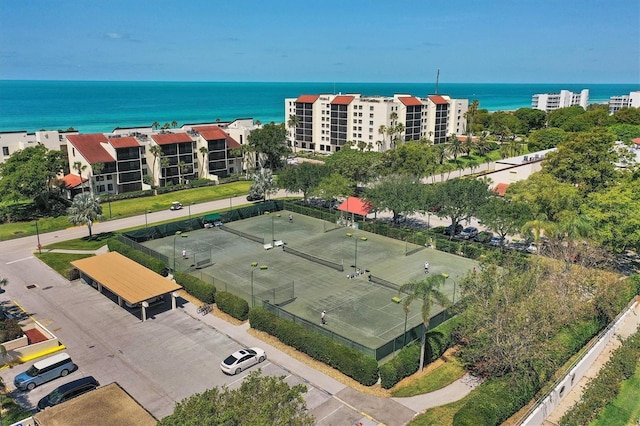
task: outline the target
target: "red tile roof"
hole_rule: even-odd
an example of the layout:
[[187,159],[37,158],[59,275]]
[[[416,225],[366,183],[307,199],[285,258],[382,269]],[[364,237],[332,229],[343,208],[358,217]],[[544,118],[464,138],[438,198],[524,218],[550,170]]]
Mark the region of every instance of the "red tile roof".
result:
[[443,96],[435,95],[430,95],[429,98],[432,102],[438,105],[441,104],[448,104],[447,100],[442,97]]
[[109,143],[115,148],[122,148],[139,147],[140,145],[136,138],[132,137],[121,137],[119,138],[109,138]]
[[[66,174],[62,179],[63,183],[64,182],[67,189],[71,189],[76,187],[80,185],[81,181],[80,176],[72,174]],[[82,178],[82,182],[85,182],[89,179],[85,178]]]
[[355,197],[348,197],[337,209],[346,212],[356,214],[361,216],[365,216],[372,210],[372,205],[368,202],[359,198]]
[[240,148],[241,145],[227,133],[217,126],[214,125],[210,126],[203,126],[193,127],[193,130],[199,133],[205,140],[210,141],[215,140],[226,139],[227,143],[227,149],[233,149]]
[[151,135],[152,139],[159,145],[163,145],[181,143],[190,143],[194,141],[189,137],[187,133],[162,133],[160,134],[155,134]]
[[507,183],[499,183],[494,187],[493,191],[499,195],[502,196],[504,196],[508,188],[509,184]]
[[414,97],[399,97],[398,99],[406,106],[418,106],[422,105],[421,101],[418,99]]
[[101,163],[108,163],[116,161],[105,149],[101,144],[107,145],[109,141],[104,134],[77,134],[73,135],[67,135],[66,137],[69,141],[90,164]]
[[355,97],[353,96],[349,96],[341,95],[335,97],[331,104],[344,105],[348,105],[352,102]]
[[319,97],[319,95],[302,95],[296,99],[296,102],[303,103],[314,103]]
[[640,138],[636,138],[632,139],[632,142],[635,144],[640,144]]

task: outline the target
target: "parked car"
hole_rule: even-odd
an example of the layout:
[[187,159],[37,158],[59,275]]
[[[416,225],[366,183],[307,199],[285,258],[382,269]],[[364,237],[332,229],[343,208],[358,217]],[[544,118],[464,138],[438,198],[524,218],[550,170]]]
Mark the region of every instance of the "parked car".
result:
[[475,241],[481,243],[489,243],[493,237],[494,236],[492,232],[488,231],[481,231],[472,239]]
[[460,232],[459,236],[464,239],[471,239],[477,236],[478,234],[478,230],[476,227],[470,226],[465,228]]
[[498,247],[502,246],[506,246],[508,243],[508,239],[504,238],[502,238],[498,235],[497,235],[493,237],[492,238],[489,243],[492,246]]
[[170,210],[175,211],[175,210],[179,210],[183,208],[183,205],[179,202],[175,201],[177,202],[172,202],[172,204],[170,208]]
[[244,349],[235,352],[223,360],[220,365],[221,369],[224,373],[234,375],[239,373],[243,370],[266,360],[266,355],[265,351],[256,347]]
[[455,232],[452,233],[453,227],[453,225],[451,225],[447,226],[444,230],[444,235],[456,235],[463,231],[463,227],[461,224],[457,224],[455,227]]
[[259,201],[263,200],[264,197],[263,194],[251,193],[246,197],[247,201]]
[[17,375],[14,379],[14,385],[21,390],[32,390],[37,386],[60,377],[65,377],[71,372],[75,371],[77,367],[73,362],[68,354],[61,353],[42,360],[35,363],[26,371]]
[[69,382],[58,387],[40,400],[37,405],[38,412],[45,409],[67,401],[97,388],[100,384],[93,376],[89,376]]

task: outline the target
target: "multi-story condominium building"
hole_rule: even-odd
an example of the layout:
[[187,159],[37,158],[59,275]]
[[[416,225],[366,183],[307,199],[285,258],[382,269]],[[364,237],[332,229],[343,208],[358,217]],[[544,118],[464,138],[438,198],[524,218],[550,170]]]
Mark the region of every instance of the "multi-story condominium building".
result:
[[60,150],[62,146],[66,143],[64,139],[65,135],[78,134],[77,130],[64,132],[56,131],[38,131],[33,133],[29,133],[25,131],[17,131],[15,132],[0,132],[0,145],[1,149],[0,156],[0,163],[5,162],[14,152],[39,144],[44,145],[47,149],[54,150]]
[[49,132],[36,132],[37,139],[22,132],[0,134],[0,143],[6,142],[9,154],[32,144],[41,143],[40,139],[55,142],[46,144],[49,149],[58,149],[66,152],[70,173],[64,177],[70,197],[84,190],[98,195],[108,193],[113,194],[148,189],[152,186],[162,186],[183,183],[196,178],[215,180],[240,172],[254,164],[249,155],[243,155],[238,148],[246,142],[251,131],[257,128],[252,119],[240,119],[230,123],[184,125],[179,129],[170,129],[157,132],[150,128],[117,128],[110,134],[88,134]]
[[619,110],[623,108],[629,108],[631,107],[636,108],[640,108],[640,91],[630,92],[630,95],[616,96],[611,96],[609,103],[609,113],[612,114]]
[[561,90],[560,93],[534,94],[532,98],[532,108],[547,111],[551,111],[576,105],[582,106],[585,110],[587,108],[589,96],[589,89],[583,89],[579,94],[571,92],[567,90]]
[[363,96],[359,94],[336,95],[323,94],[319,95],[302,95],[297,98],[285,98],[285,115],[287,122],[289,145],[295,150],[299,149],[321,153],[330,153],[338,151],[347,145],[362,149],[384,152],[400,143],[414,140],[427,139],[435,143],[444,143],[451,134],[461,135],[466,132],[466,114],[468,107],[468,100],[456,100],[444,95],[433,95],[426,98],[420,98],[404,94],[396,94],[392,97],[372,96]]

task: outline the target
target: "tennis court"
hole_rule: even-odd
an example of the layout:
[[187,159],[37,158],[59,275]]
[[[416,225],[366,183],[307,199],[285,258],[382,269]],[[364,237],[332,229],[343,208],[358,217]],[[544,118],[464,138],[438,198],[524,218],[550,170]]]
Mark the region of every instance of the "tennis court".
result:
[[[411,280],[421,279],[425,276],[424,263],[428,259],[431,274],[447,273],[449,277],[441,290],[452,299],[457,280],[477,265],[475,261],[355,229],[338,227],[334,224],[295,213],[290,222],[288,211],[279,211],[225,224],[222,228],[218,227],[193,231],[188,233],[145,242],[144,244],[165,255],[176,264],[176,270],[194,270],[193,274],[215,284],[218,289],[233,292],[251,302],[253,293],[256,306],[264,299],[281,306],[283,310],[316,324],[320,324],[321,311],[326,310],[326,329],[370,348],[375,348],[404,333],[405,315],[401,305],[392,301],[393,297],[398,296],[397,287]],[[407,317],[407,330],[420,323],[420,302],[416,300]],[[387,286],[369,281],[369,275],[380,278]],[[286,289],[292,288],[295,296],[292,302]],[[265,249],[264,244],[273,244],[273,248]],[[442,309],[434,306],[433,315]],[[320,258],[320,262],[308,260],[315,257]],[[281,241],[283,246],[274,246]],[[186,250],[186,259],[181,255]]]

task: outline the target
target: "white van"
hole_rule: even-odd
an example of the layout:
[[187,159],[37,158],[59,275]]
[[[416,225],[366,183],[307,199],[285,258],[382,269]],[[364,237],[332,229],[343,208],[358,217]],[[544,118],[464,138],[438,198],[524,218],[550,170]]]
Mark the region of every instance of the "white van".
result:
[[32,390],[37,386],[57,378],[66,376],[71,372],[75,371],[77,367],[73,362],[68,354],[61,353],[42,360],[35,363],[26,371],[17,375],[14,379],[14,385],[21,390]]

